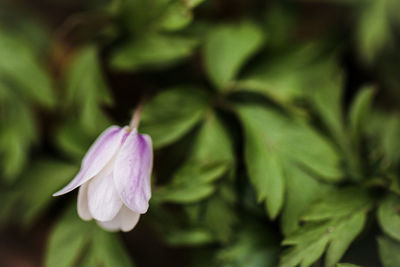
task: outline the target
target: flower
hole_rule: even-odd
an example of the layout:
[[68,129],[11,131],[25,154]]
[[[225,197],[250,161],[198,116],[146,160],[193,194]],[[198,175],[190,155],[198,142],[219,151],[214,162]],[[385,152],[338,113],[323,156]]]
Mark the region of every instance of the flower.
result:
[[148,202],[151,196],[151,190],[150,179],[153,159],[151,138],[147,135],[138,134],[136,128],[111,126],[100,135],[82,160],[81,169],[74,179],[65,187],[52,196],[57,196],[65,194],[79,187],[77,211],[80,217],[84,220],[88,220],[95,219],[102,228],[112,231],[120,230],[125,231],[131,231],[137,223],[141,214],[145,214],[149,206]]

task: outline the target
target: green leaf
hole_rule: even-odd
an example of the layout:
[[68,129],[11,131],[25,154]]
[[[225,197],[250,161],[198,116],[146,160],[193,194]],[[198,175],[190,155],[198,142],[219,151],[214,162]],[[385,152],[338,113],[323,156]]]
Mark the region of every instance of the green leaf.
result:
[[214,239],[211,233],[207,230],[200,228],[196,229],[184,230],[179,230],[169,231],[166,235],[166,240],[170,245],[177,246],[191,246],[202,245],[213,242],[215,240]]
[[134,39],[114,49],[114,53],[111,59],[111,64],[113,68],[121,70],[133,70],[153,68],[161,68],[175,64],[190,56],[193,52],[198,42],[192,38],[162,34],[149,34],[136,39]]
[[379,251],[380,258],[382,263],[384,267],[396,267],[400,265],[400,243],[387,237],[379,237],[378,239]]
[[97,227],[94,222],[85,222],[79,219],[74,208],[69,208],[63,217],[59,221],[51,232],[45,259],[45,266],[47,267],[94,266],[115,267],[122,266],[133,266],[124,248],[116,234],[106,232]]
[[55,104],[55,95],[53,91],[51,77],[39,59],[38,51],[33,47],[26,40],[15,33],[10,32],[0,28],[0,58],[2,59],[0,62],[0,80],[7,80],[14,84],[18,91],[20,93],[26,98],[28,102],[32,101],[40,104],[46,107],[53,107]]
[[[17,216],[18,222],[26,226],[32,225],[38,217],[40,215],[47,209],[54,200],[52,194],[72,179],[77,170],[76,166],[55,160],[45,159],[40,159],[31,163],[22,174],[21,177],[8,194],[16,196],[12,205],[15,211],[14,214],[9,214],[9,216]],[[5,202],[7,202],[8,197],[5,195]]]
[[212,182],[219,178],[225,173],[227,172],[228,166],[227,162],[221,162],[205,163],[201,164],[198,162],[186,164],[176,172],[173,180],[173,184],[178,185],[184,184],[195,183],[204,184]]
[[317,86],[311,90],[310,90],[306,100],[312,105],[315,110],[317,115],[321,118],[323,122],[330,131],[338,144],[342,144],[345,138],[344,133],[345,131],[344,126],[342,101],[343,89],[343,76],[339,70],[335,61],[334,61],[327,65],[327,70],[323,72]]
[[64,123],[58,130],[56,134],[55,140],[57,144],[64,153],[77,161],[82,159],[90,145],[92,140],[89,136],[85,135],[84,130],[80,124],[74,120],[72,120]]
[[380,128],[379,132],[381,133],[382,137],[381,142],[382,148],[384,152],[385,160],[390,163],[398,163],[400,160],[400,141],[398,137],[400,134],[400,119],[397,114],[393,114],[389,119],[386,117],[384,128]]
[[210,79],[218,89],[224,88],[228,83],[234,79],[246,61],[256,52],[257,52],[264,42],[264,33],[255,24],[248,22],[243,22],[239,24],[222,25],[215,27],[210,33],[205,42],[204,53],[206,70]]
[[306,221],[318,221],[325,220],[330,218],[335,217],[345,216],[349,214],[354,210],[360,210],[367,205],[370,201],[370,195],[367,191],[356,188],[351,187],[349,188],[345,188],[339,191],[331,191],[329,195],[318,201],[313,205],[303,214],[302,219]]
[[185,2],[181,1],[172,1],[166,10],[164,15],[161,19],[161,28],[164,30],[170,31],[174,31],[179,30],[185,27],[192,21],[193,17],[193,15],[189,5]]
[[204,162],[225,162],[233,164],[235,158],[234,153],[232,141],[229,133],[222,122],[217,116],[214,112],[210,112],[205,115],[205,120],[197,136],[190,156],[190,160]]
[[1,86],[1,80],[0,85],[4,91],[4,99],[0,100],[3,116],[0,117],[0,144],[1,166],[2,177],[8,182],[14,181],[24,168],[26,162],[27,152],[31,144],[37,140],[37,132],[34,115],[27,102],[23,100],[17,92],[15,92],[13,87],[5,87],[8,85]]
[[[42,61],[43,56],[30,38],[23,34],[23,29],[17,30],[12,27],[6,29],[0,26],[0,89],[1,93],[0,100],[1,111],[0,122],[0,152],[1,178],[6,182],[11,183],[16,179],[24,167],[29,149],[33,142],[37,140],[37,131],[35,123],[35,115],[33,110],[33,106],[40,106],[48,108],[54,107],[55,103],[55,96],[53,91],[51,78]],[[18,22],[18,28],[23,25]],[[36,27],[32,24],[32,31]]]
[[265,224],[263,225],[248,220],[244,220],[244,225],[241,226],[236,233],[235,241],[225,247],[217,254],[218,264],[215,266],[232,267],[238,267],[242,266],[251,267],[259,267],[257,266],[270,267],[277,266],[278,258],[279,246],[276,233],[268,228]]
[[343,88],[343,75],[336,64],[332,64],[330,70],[325,72],[320,78],[320,82],[312,91],[311,89],[306,99],[313,107],[316,113],[328,129],[333,138],[340,148],[343,155],[345,167],[353,180],[359,181],[364,177],[362,171],[361,160],[358,154],[358,150],[354,146],[351,139],[348,135],[346,127],[345,127],[342,102]]
[[26,162],[26,158],[27,148],[26,141],[16,132],[12,129],[3,131],[0,135],[1,140],[0,147],[1,160],[2,172],[5,179],[10,182],[14,180],[21,171]]
[[[233,233],[233,228],[237,220],[234,208],[236,197],[234,190],[233,175],[235,170],[234,165],[234,156],[233,145],[228,132],[216,114],[209,112],[199,131],[191,148],[191,153],[187,156],[187,160],[180,169],[176,172],[171,184],[175,184],[180,183],[182,186],[191,188],[194,185],[199,188],[196,184],[202,182],[209,187],[212,182],[212,196],[195,205],[186,206],[185,209],[194,225],[207,229],[212,233],[215,240],[226,243],[230,239]],[[197,175],[195,166],[204,166],[209,170],[204,170],[201,177]],[[218,184],[214,183],[218,180]]]
[[201,166],[197,164],[193,164],[187,165],[174,175],[171,183],[162,187],[158,188],[158,190],[154,192],[154,201],[188,203],[196,202],[209,196],[215,191],[215,187],[212,184],[213,181],[221,177],[222,174],[226,172],[228,166],[224,163],[216,165],[212,163],[211,167],[210,164]]
[[370,62],[373,61],[384,46],[391,38],[390,25],[390,21],[388,16],[389,8],[389,4],[390,0],[378,0],[374,1],[366,1],[361,8],[360,12],[360,16],[357,27],[357,32],[358,44],[361,54],[366,62]]
[[187,4],[186,5],[191,8],[193,8],[206,1],[204,0],[188,0],[184,2]]
[[226,243],[232,239],[234,232],[234,227],[238,221],[237,215],[235,211],[234,206],[236,200],[235,192],[233,192],[232,184],[225,183],[220,187],[218,192],[208,200],[199,208],[204,212],[203,217],[198,218],[204,220],[204,225],[212,232],[215,239],[223,243]]
[[281,224],[282,230],[285,235],[286,236],[298,229],[300,216],[304,213],[311,203],[325,195],[332,189],[332,185],[322,183],[322,182],[315,179],[312,175],[301,168],[289,164],[290,166],[285,167],[286,189],[285,203],[282,211]]
[[228,204],[223,199],[219,198],[212,198],[207,205],[207,210],[205,215],[205,219],[206,223],[212,231],[216,239],[224,243],[228,242],[232,235],[233,230],[233,226],[235,223],[237,218],[234,212]]
[[12,3],[5,3],[0,5],[0,18],[3,29],[12,33],[18,36],[22,42],[29,45],[31,49],[38,53],[38,57],[46,56],[49,50],[51,37],[48,25],[46,25],[44,21],[38,19],[38,17],[33,10],[21,8],[16,5]]
[[121,1],[114,5],[118,10],[118,21],[123,24],[119,26],[129,31],[128,34],[140,38],[144,35],[150,32],[176,31],[185,28],[193,19],[192,9],[205,0],[189,0],[185,1],[177,0],[152,0],[150,1],[140,0]]
[[310,229],[303,229],[305,233],[299,233],[291,239],[284,240],[284,245],[295,245],[295,248],[288,249],[281,259],[281,264],[279,265],[283,267],[292,266],[311,266],[317,259],[321,257],[324,251],[328,248],[327,254],[325,262],[325,266],[333,266],[343,255],[352,241],[357,236],[364,226],[366,218],[364,214],[358,213],[353,215],[345,221],[336,221],[320,224],[310,226]]
[[[308,225],[301,228],[289,239],[285,239],[283,245],[293,245],[296,247],[288,249],[282,254],[279,266],[285,267],[296,266],[300,265],[302,267],[310,266],[314,262],[321,256],[326,248],[329,241],[328,229],[330,224],[324,223],[322,224]],[[305,245],[301,246],[302,242]]]
[[191,185],[171,186],[166,186],[158,189],[154,197],[154,201],[159,202],[166,202],[186,204],[198,202],[199,201],[210,196],[215,190],[214,186],[210,184],[193,184],[195,185],[189,184]]
[[274,53],[253,66],[251,66],[249,71],[235,83],[234,90],[241,91],[248,91],[262,94],[275,101],[282,104],[286,104],[294,100],[299,99],[307,95],[311,88],[317,87],[320,82],[322,76],[329,72],[332,67],[332,60],[325,57],[323,61],[319,58],[322,50],[319,44],[311,43],[296,47],[296,49],[288,49]]
[[74,209],[68,209],[67,212],[57,224],[51,233],[46,254],[45,262],[45,266],[48,267],[58,266],[63,267],[75,266],[78,262],[82,252],[89,242],[90,242],[88,233],[92,231],[93,224],[80,221],[76,215]]
[[276,153],[283,158],[294,161],[319,175],[320,177],[329,181],[336,181],[341,179],[342,172],[340,168],[340,159],[337,152],[331,143],[314,129],[305,123],[297,121],[286,116],[273,109],[254,105],[242,105],[238,110],[246,133],[250,134],[263,143],[263,147],[272,154]]
[[361,267],[361,266],[349,263],[340,263],[336,264],[336,267]]
[[374,94],[376,93],[373,87],[365,87],[358,93],[350,109],[349,116],[350,130],[352,133],[355,140],[359,140],[368,122]]
[[383,199],[378,208],[378,220],[381,227],[386,234],[391,237],[399,241],[400,241],[400,213],[399,215],[400,207],[400,199],[396,195],[390,194],[384,199]]
[[100,67],[97,48],[92,46],[88,46],[83,48],[78,52],[66,74],[66,85],[67,89],[66,102],[67,106],[74,110],[75,115],[79,117],[83,129],[89,134],[94,136],[98,134],[107,127],[110,123],[102,108],[104,104],[109,105],[112,101]]
[[366,220],[366,215],[361,213],[354,216],[350,219],[343,225],[342,225],[336,229],[337,231],[334,238],[331,242],[327,251],[325,261],[325,266],[334,266],[342,257],[350,246],[353,241],[359,234],[363,230]]
[[393,166],[400,162],[400,139],[398,138],[400,135],[400,120],[398,114],[396,113],[391,114],[377,110],[373,110],[368,124],[367,132],[371,146],[370,150],[375,150],[378,155],[383,158],[384,165],[389,166]]
[[133,266],[127,251],[126,250],[119,237],[116,233],[112,233],[97,229],[96,233],[93,236],[92,244],[94,244],[91,249],[93,254],[89,256],[92,260],[93,266],[118,267]]
[[339,167],[339,157],[331,144],[310,127],[303,123],[295,121],[285,116],[270,108],[266,108],[254,105],[238,106],[238,113],[244,127],[245,137],[245,157],[249,175],[252,182],[256,190],[260,201],[266,199],[267,211],[272,219],[277,216],[284,202],[285,180],[285,164],[292,162],[302,166],[318,175],[320,177],[329,181],[336,181],[341,179],[341,171]]
[[174,174],[170,183],[159,188],[154,193],[154,197],[155,201],[163,201],[187,203],[196,202],[207,197],[212,194],[215,190],[213,182],[222,177],[233,167],[233,149],[229,136],[220,121],[213,113],[209,113],[199,132],[194,141],[191,152],[188,156],[187,160]]
[[207,106],[208,98],[206,92],[199,89],[180,87],[166,90],[158,94],[145,105],[142,115],[142,121],[140,127],[141,131],[148,134],[152,137],[154,147],[159,148],[174,142],[180,138],[195,126],[204,116]]
[[266,200],[266,209],[271,219],[276,218],[282,208],[284,201],[284,195],[285,185],[283,169],[279,160],[273,155],[268,155],[268,151],[263,151],[264,148],[261,143],[251,142],[257,140],[256,138],[247,137],[246,150],[246,163],[249,169],[249,176],[257,191],[258,195],[258,202]]
[[[282,244],[293,246],[285,251],[281,259],[280,267],[309,266],[321,257],[326,249],[325,267],[335,266],[353,241],[363,229],[367,218],[367,214],[373,203],[373,199],[366,190],[351,188],[346,188],[328,196],[320,201],[317,201],[302,218],[307,222],[295,232],[284,240]],[[363,203],[355,201],[359,196]],[[322,215],[320,216],[316,215],[319,211]],[[336,208],[337,203],[341,208]]]

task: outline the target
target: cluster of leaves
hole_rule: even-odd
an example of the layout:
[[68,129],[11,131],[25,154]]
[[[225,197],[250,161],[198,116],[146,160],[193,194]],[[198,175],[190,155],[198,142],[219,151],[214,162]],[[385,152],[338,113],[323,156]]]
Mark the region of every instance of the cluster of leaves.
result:
[[[1,225],[14,220],[27,227],[44,215],[53,201],[51,195],[71,178],[90,143],[112,120],[104,108],[119,105],[122,100],[111,98],[118,83],[110,83],[110,76],[121,74],[140,80],[137,84],[156,89],[142,92],[146,99],[139,131],[152,136],[155,151],[153,192],[147,221],[168,246],[193,248],[191,266],[320,266],[355,266],[341,261],[368,265],[355,252],[358,240],[376,238],[381,260],[384,267],[400,266],[400,189],[399,185],[400,143],[400,119],[395,106],[385,105],[393,96],[392,91],[400,82],[389,74],[361,80],[356,84],[348,82],[355,74],[342,66],[340,60],[348,46],[359,52],[354,58],[377,69],[386,68],[385,53],[396,53],[394,32],[400,23],[394,15],[400,7],[395,0],[357,1],[331,1],[330,8],[342,7],[356,23],[352,30],[356,42],[342,43],[343,29],[330,26],[337,36],[320,33],[313,37],[301,39],[294,33],[302,30],[301,14],[281,3],[268,7],[254,0],[235,21],[214,19],[218,5],[211,1],[187,0],[118,0],[96,12],[107,18],[95,34],[91,33],[61,63],[61,77],[52,74],[42,61],[49,35],[41,31],[41,42],[29,39],[40,27],[17,25],[0,28],[0,100],[1,104],[0,135],[1,179],[9,185],[0,198],[5,207],[0,213]],[[67,204],[66,212],[56,222],[49,238],[45,266],[131,266],[131,261],[117,234],[104,233],[94,224],[79,221],[72,206]],[[52,114],[57,120],[47,130],[52,139],[46,143],[39,135],[40,113]],[[36,140],[41,156],[25,164],[29,149]],[[306,9],[311,4],[301,0],[298,4]],[[124,110],[120,118],[128,118],[130,110]],[[218,0],[223,8],[230,4]],[[17,34],[26,31],[32,34]]]
[[10,30],[3,25],[0,25],[0,47],[2,59],[0,63],[0,99],[1,107],[0,128],[1,174],[7,181],[12,182],[19,174],[26,161],[26,155],[31,144],[37,140],[38,136],[37,123],[35,119],[35,114],[32,109],[36,106],[48,109],[54,108],[55,104],[55,97],[52,88],[52,82],[48,72],[40,60],[45,44],[31,40],[30,36],[25,34],[25,31],[34,31],[35,34],[44,35],[41,28],[32,27],[27,29],[27,25],[22,24],[16,26],[14,31]]

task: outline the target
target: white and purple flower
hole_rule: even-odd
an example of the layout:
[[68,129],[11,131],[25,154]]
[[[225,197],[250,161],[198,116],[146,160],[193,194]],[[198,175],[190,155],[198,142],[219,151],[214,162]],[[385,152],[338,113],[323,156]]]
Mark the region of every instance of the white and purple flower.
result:
[[114,231],[120,230],[125,231],[129,231],[133,229],[137,223],[141,214],[145,214],[149,206],[148,202],[151,196],[151,188],[150,179],[152,168],[153,155],[151,138],[147,135],[138,134],[136,128],[111,126],[102,133],[91,147],[83,159],[81,165],[81,169],[74,179],[60,191],[56,192],[53,196],[57,196],[65,194],[79,187],[78,202],[78,214],[84,220],[88,220],[95,219],[101,227],[107,230]]

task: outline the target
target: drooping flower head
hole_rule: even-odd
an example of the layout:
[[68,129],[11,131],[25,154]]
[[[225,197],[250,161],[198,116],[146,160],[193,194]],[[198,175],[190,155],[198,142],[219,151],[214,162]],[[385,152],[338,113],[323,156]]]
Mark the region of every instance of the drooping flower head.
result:
[[80,171],[72,181],[62,189],[52,196],[57,196],[65,194],[79,187],[78,202],[78,214],[84,220],[88,220],[95,219],[101,227],[108,230],[115,231],[117,230],[128,231],[132,230],[137,223],[141,214],[145,214],[149,206],[148,202],[151,196],[151,188],[150,179],[153,159],[151,138],[147,135],[139,134],[135,128],[131,127],[127,127],[121,128],[117,126],[111,126],[100,135],[83,158]]

